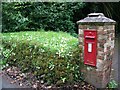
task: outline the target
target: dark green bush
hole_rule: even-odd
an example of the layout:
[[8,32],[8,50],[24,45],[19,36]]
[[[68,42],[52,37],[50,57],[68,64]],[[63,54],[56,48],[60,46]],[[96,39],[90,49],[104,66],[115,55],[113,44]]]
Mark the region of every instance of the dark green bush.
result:
[[65,31],[73,33],[75,33],[75,26],[76,22],[74,22],[73,17],[75,11],[83,7],[83,3],[81,2],[73,2],[75,3],[67,2],[62,3],[54,2],[13,2],[9,3],[3,3],[2,6],[2,32],[9,32],[26,31],[36,31],[37,29],[41,29],[41,28],[46,30],[61,31]]
[[38,79],[43,80],[43,81],[48,83],[49,84],[55,84],[60,85],[64,83],[71,84],[75,82],[80,80],[81,73],[80,72],[80,66],[81,66],[79,54],[80,52],[80,50],[78,46],[78,39],[74,37],[67,33],[59,32],[60,33],[53,32],[49,32],[39,31],[37,32],[28,32],[10,33],[3,33],[3,45],[5,49],[8,49],[13,52],[11,52],[9,58],[7,59],[7,63],[10,65],[14,65],[18,67],[24,72],[29,72],[29,71],[34,73],[34,75],[36,75]]

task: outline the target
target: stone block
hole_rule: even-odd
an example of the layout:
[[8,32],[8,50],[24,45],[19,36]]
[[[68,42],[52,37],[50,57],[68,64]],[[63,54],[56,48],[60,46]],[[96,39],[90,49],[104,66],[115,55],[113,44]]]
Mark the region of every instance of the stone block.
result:
[[87,26],[85,25],[79,25],[79,29],[87,29]]
[[94,86],[98,88],[105,88],[108,83],[110,79],[111,67],[111,61],[109,60],[103,61],[105,60],[98,60],[99,62],[97,66],[97,69],[93,68],[92,70],[85,70],[85,74],[86,72],[85,77],[85,81],[89,82],[90,83]]

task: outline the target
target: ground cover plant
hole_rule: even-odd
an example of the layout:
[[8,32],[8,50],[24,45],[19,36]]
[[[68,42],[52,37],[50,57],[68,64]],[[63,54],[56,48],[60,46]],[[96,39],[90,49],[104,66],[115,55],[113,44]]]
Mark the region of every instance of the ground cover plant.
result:
[[42,30],[34,32],[35,31],[23,32],[7,33],[3,33],[2,43],[3,49],[3,54],[8,65],[9,64],[10,66],[14,66],[12,65],[19,67],[22,72],[31,72],[36,76],[38,80],[42,80],[48,84],[54,84],[61,85],[65,83],[68,84],[74,84],[75,82],[79,82],[81,77],[80,68],[82,64],[81,65],[80,60],[79,53],[81,52],[79,47],[78,46],[78,39],[74,37],[67,33],[62,32],[58,32],[48,31],[49,32],[41,31]]

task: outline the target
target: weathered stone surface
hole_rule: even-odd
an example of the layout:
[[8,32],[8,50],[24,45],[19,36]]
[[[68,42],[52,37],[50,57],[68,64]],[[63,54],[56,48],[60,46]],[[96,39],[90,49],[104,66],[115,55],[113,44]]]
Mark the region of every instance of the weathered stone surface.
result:
[[87,29],[87,25],[79,25],[79,29]]
[[110,79],[111,65],[111,61],[110,60],[102,61],[104,60],[99,60],[99,65],[97,65],[97,69],[93,68],[91,70],[87,70],[86,68],[86,70],[84,69],[81,71],[85,73],[85,80],[93,85],[98,88],[105,88],[105,87],[109,81]]
[[[85,24],[92,23],[106,23],[115,24],[115,21],[106,17],[103,15],[100,14],[102,13],[93,13],[92,15],[92,12],[90,16],[88,15],[89,16],[81,20],[77,21],[78,25],[80,23],[84,24],[85,22]],[[95,16],[95,14],[96,14],[96,15]]]

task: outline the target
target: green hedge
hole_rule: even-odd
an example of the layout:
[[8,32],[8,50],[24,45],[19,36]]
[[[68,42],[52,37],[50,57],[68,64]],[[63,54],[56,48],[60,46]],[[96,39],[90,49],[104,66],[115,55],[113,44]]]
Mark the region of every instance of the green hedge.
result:
[[74,37],[67,33],[60,32],[56,32],[48,31],[49,32],[42,31],[34,32],[30,31],[28,32],[10,33],[3,33],[3,40],[2,38],[4,50],[3,54],[7,57],[7,63],[10,65],[14,65],[18,67],[24,72],[29,72],[29,71],[34,73],[38,79],[43,80],[43,81],[48,83],[49,84],[55,84],[60,85],[64,83],[71,84],[77,81],[77,83],[80,79],[81,78],[80,67],[81,66],[79,54],[81,52],[78,46],[78,39]]
[[[75,28],[76,23],[77,19],[76,21],[75,17],[73,18],[75,12],[77,11],[84,6],[84,3],[80,2],[72,2],[74,3],[68,2],[59,3],[57,2],[13,2],[9,3],[7,2],[3,2],[2,5],[2,32],[9,32],[26,31],[36,31],[37,29],[41,29],[41,28],[46,30],[59,31],[66,31],[71,33],[75,33],[75,30],[77,30],[76,26]],[[81,12],[80,14],[82,14]]]

